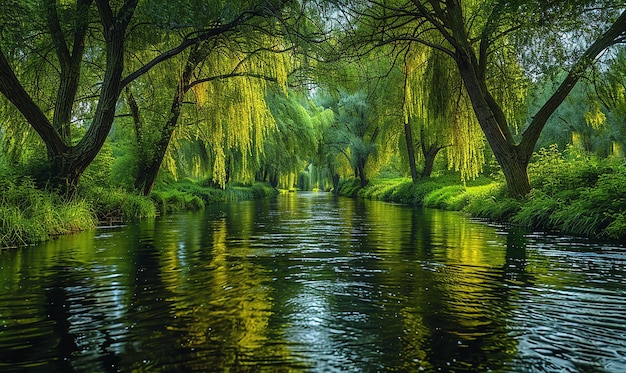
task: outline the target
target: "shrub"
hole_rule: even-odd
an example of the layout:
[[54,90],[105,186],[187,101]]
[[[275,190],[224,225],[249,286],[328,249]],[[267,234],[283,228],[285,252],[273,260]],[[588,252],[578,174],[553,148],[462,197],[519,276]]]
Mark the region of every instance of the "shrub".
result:
[[556,199],[549,196],[544,192],[539,190],[533,190],[524,203],[520,205],[519,211],[512,217],[511,221],[515,224],[527,226],[535,228],[540,228],[553,229],[553,222],[551,218],[552,214],[558,209],[560,202]]
[[100,222],[105,222],[108,224],[134,220],[139,218],[154,217],[157,215],[157,210],[155,205],[150,198],[127,192],[121,189],[112,189],[101,187],[92,187],[85,191],[85,199],[91,203],[97,217]]

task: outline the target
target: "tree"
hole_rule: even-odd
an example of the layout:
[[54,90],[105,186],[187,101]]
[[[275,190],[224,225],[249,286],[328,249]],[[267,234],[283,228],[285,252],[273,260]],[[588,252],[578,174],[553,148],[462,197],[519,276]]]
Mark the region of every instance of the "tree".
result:
[[87,33],[87,25],[90,20],[90,8],[92,0],[77,1],[74,19],[69,20],[72,40],[71,48],[59,20],[56,3],[47,3],[45,9],[50,37],[60,68],[57,98],[52,121],[50,121],[41,108],[36,104],[32,95],[28,93],[16,75],[3,50],[0,48],[0,92],[16,107],[45,143],[51,162],[51,174],[57,176],[71,186],[75,185],[82,173],[95,157],[106,139],[115,115],[115,106],[121,85],[125,34],[138,1],[128,0],[115,12],[107,1],[96,1],[103,35],[106,64],[98,102],[91,125],[82,140],[75,145],[68,144],[69,130],[69,122],[76,97]]
[[[372,6],[364,6],[361,2],[353,3],[351,8],[354,19],[366,24],[373,32],[368,35],[370,43],[378,45],[401,41],[414,41],[435,49],[445,54],[454,61],[482,130],[504,174],[510,194],[517,197],[525,196],[530,190],[527,167],[538,139],[548,119],[567,96],[586,70],[607,48],[624,41],[626,29],[626,11],[615,17],[608,6],[600,7],[594,2],[591,11],[586,8],[586,2],[542,2],[472,1],[450,0],[444,1],[424,0],[374,2]],[[502,64],[502,51],[512,51],[514,37],[538,31],[544,33],[549,32],[548,27],[565,27],[567,21],[582,19],[594,16],[593,21],[603,24],[602,20],[613,19],[612,23],[606,26],[604,33],[588,44],[571,65],[568,73],[557,89],[535,114],[517,140],[507,117],[507,109],[494,91],[493,77],[498,75],[498,69]],[[591,38],[591,30],[583,30],[585,37]],[[562,28],[561,33],[569,31]]]
[[342,93],[337,104],[337,119],[341,134],[341,141],[347,145],[347,151],[349,151],[349,158],[356,177],[360,179],[361,186],[367,185],[369,181],[366,172],[366,166],[370,156],[376,151],[376,140],[380,130],[372,120],[371,115],[371,107],[369,106],[365,92],[361,91],[353,94]]
[[[281,177],[297,174],[310,166],[314,160],[318,146],[320,134],[319,116],[316,109],[303,95],[291,90],[286,97],[283,92],[273,92],[268,95],[268,105],[276,122],[276,127],[272,129],[264,142],[264,149],[261,170],[264,180],[268,179],[273,188],[279,186]],[[290,188],[294,185],[281,185],[285,188]]]
[[[139,150],[139,160],[135,188],[148,195],[164,160],[171,161],[174,154],[171,144],[181,145],[181,141],[197,142],[201,150],[199,154],[213,162],[207,174],[218,185],[223,186],[236,170],[240,178],[250,180],[256,171],[252,165],[258,164],[263,146],[262,139],[275,125],[265,101],[266,83],[272,83],[286,89],[287,75],[293,64],[288,53],[294,46],[285,45],[285,30],[274,27],[276,19],[272,13],[229,29],[191,47],[182,66],[174,66],[173,71],[180,71],[175,88],[170,86],[173,93],[168,115],[150,119],[151,114],[139,114],[139,107],[131,94],[127,97],[128,105],[137,127],[145,130],[136,131]],[[285,28],[297,27],[292,24],[288,25],[286,8],[281,17],[281,21]],[[147,77],[145,86],[151,86],[158,77]],[[147,120],[154,121],[148,128],[140,123]],[[147,133],[152,133],[154,138],[148,139]],[[180,121],[188,122],[181,126]],[[170,166],[176,162],[167,162]]]
[[420,177],[430,177],[433,170],[436,156],[446,148],[448,167],[459,171],[463,180],[476,177],[481,170],[484,162],[483,153],[484,141],[479,126],[471,112],[469,99],[463,91],[462,81],[452,66],[452,61],[439,51],[415,44],[411,45],[405,57],[405,71],[406,77],[404,110],[407,123],[415,124],[420,146],[424,166]]
[[[117,3],[104,0],[77,0],[73,8],[66,2],[33,2],[24,7],[27,20],[31,17],[37,21],[27,30],[10,30],[9,35],[33,35],[30,39],[10,40],[0,44],[0,91],[19,111],[23,117],[36,132],[45,145],[50,163],[48,170],[50,180],[71,194],[82,174],[101,149],[112,127],[116,112],[118,99],[124,87],[143,75],[159,64],[180,54],[192,46],[226,32],[259,16],[273,12],[276,8],[264,1],[258,6],[245,2],[233,4],[227,9],[210,2],[195,1],[182,3],[175,7],[165,2],[149,2],[138,4],[138,0],[125,0]],[[158,33],[164,25],[184,35],[178,44],[149,58],[133,71],[125,72],[125,60],[135,51],[126,46],[136,30],[146,27]],[[21,67],[45,55],[46,46],[55,52],[55,58],[44,58],[45,63],[52,66],[57,72],[53,79],[57,89],[53,100],[52,119],[47,115],[44,103],[38,101],[37,82],[30,87]],[[76,97],[81,86],[93,84],[86,77],[85,59],[97,64],[104,59],[103,73],[99,77],[97,101],[92,100],[93,95]],[[74,143],[70,138],[70,123],[77,108],[94,106],[93,116],[84,135]],[[191,20],[185,10],[201,8],[203,14],[213,17],[212,22],[202,23],[205,19],[197,18],[203,28],[189,27]],[[101,39],[87,27],[93,22],[102,35]],[[136,13],[147,15],[138,22],[130,27]],[[44,34],[36,32],[37,23],[46,25]],[[94,16],[93,3],[97,14],[97,22]],[[152,18],[156,21],[141,22]],[[85,93],[90,89],[82,88]]]

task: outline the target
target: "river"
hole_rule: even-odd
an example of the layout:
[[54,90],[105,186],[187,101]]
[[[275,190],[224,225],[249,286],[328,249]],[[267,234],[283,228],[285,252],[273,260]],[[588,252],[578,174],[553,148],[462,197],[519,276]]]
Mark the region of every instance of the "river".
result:
[[400,206],[379,202],[340,198],[324,193],[292,193],[265,200],[219,204],[199,212],[171,215],[126,226],[102,228],[65,237],[36,246],[0,252],[0,372],[194,372],[217,371],[246,372],[417,372],[626,372],[626,247],[558,235],[533,233],[471,221],[458,213]]

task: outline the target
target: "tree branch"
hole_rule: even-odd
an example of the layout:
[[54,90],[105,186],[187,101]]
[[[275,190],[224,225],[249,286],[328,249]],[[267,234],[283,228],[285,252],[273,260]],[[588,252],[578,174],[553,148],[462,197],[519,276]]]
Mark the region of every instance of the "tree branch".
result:
[[146,73],[155,66],[160,63],[176,56],[181,53],[189,47],[213,37],[224,33],[248,21],[259,14],[255,12],[245,12],[241,14],[234,20],[226,24],[207,30],[195,32],[187,36],[178,46],[163,53],[153,59],[123,79],[120,88],[120,90],[133,81]]
[[620,42],[622,38],[626,35],[626,9],[604,34],[600,37],[591,45],[587,49],[570,70],[567,76],[555,92],[538,111],[527,128],[524,132],[519,147],[522,152],[530,157],[537,141],[547,121],[569,94],[579,80],[586,69],[593,64],[601,53],[609,47]]
[[0,49],[0,91],[21,113],[45,142],[49,152],[61,152],[69,148],[64,142],[60,135],[54,128],[45,115],[35,103],[19,81],[2,51]]

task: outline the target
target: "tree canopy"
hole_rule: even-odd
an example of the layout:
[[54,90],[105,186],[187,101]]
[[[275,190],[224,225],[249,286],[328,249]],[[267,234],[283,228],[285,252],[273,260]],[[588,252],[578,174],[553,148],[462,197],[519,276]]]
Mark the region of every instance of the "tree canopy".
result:
[[626,15],[621,1],[394,0],[372,1],[348,0],[300,1],[282,0],[186,1],[92,0],[56,1],[1,1],[0,6],[0,136],[2,140],[1,167],[21,167],[39,183],[71,195],[94,160],[107,157],[111,183],[149,195],[160,173],[162,179],[188,177],[205,179],[220,187],[231,181],[249,183],[259,179],[289,189],[304,175],[318,186],[336,188],[338,178],[357,177],[363,186],[380,172],[399,176],[428,177],[434,169],[455,170],[463,181],[481,174],[486,159],[496,159],[512,196],[523,197],[531,191],[527,168],[537,147],[551,144],[568,145],[603,156],[624,156],[625,132],[624,78],[626,53],[618,46],[626,41]]

